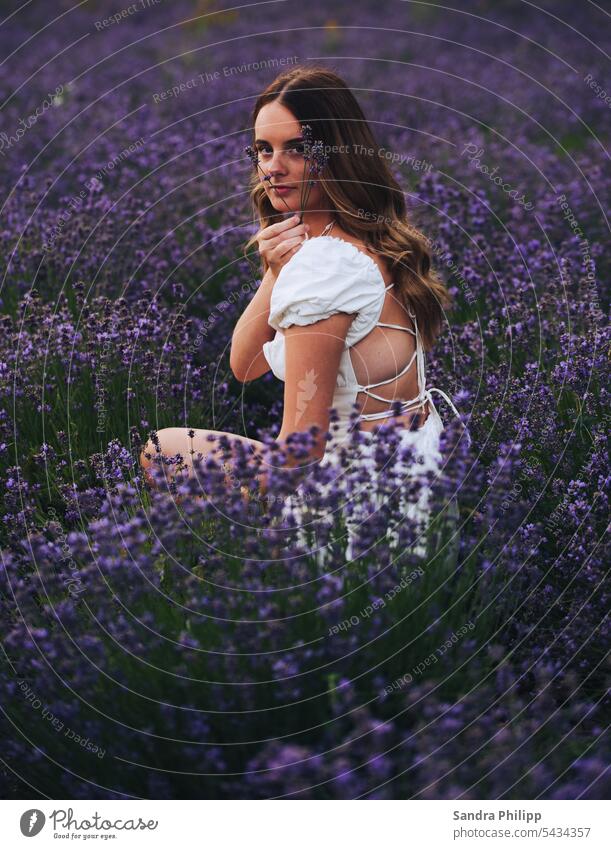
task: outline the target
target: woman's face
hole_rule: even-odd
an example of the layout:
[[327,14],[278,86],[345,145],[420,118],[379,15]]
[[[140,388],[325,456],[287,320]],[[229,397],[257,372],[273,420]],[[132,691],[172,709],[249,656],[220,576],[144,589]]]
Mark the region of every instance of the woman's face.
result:
[[[301,196],[305,193],[308,179],[309,164],[304,161],[301,126],[291,111],[277,102],[271,102],[262,107],[255,122],[255,139],[254,146],[257,151],[259,160],[258,176],[264,184],[266,192],[273,206],[278,212],[301,211]],[[310,189],[305,209],[320,210],[327,208],[323,202],[324,192],[317,180]],[[289,189],[282,191],[280,185],[287,185]],[[270,180],[264,180],[264,175],[270,175]]]

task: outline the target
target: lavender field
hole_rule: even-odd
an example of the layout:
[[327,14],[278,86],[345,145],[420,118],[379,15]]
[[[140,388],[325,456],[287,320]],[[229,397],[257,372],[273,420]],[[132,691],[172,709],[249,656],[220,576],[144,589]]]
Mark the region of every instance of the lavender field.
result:
[[[277,0],[229,7],[213,0],[57,1],[1,4],[0,431],[0,635],[0,791],[4,798],[597,799],[609,797],[608,607],[609,249],[609,15],[593,3],[468,0],[451,7],[399,0],[295,4]],[[275,439],[282,423],[282,384],[271,374],[241,385],[228,367],[232,330],[262,279],[257,255],[242,250],[258,227],[249,198],[251,113],[256,96],[279,72],[300,63],[321,63],[339,72],[358,97],[455,301],[428,365],[429,384],[446,389],[462,413],[473,442],[441,401],[443,471],[433,482],[435,517],[426,534],[398,513],[399,495],[411,484],[392,471],[398,435],[386,424],[375,454],[379,475],[374,485],[353,458],[361,450],[357,431],[340,480],[319,466],[302,479],[284,470]],[[277,468],[267,503],[244,501],[216,463],[199,464],[199,481],[149,487],[137,462],[141,448],[155,431],[172,425],[220,430],[264,440]],[[308,506],[307,521],[287,522],[282,509],[297,482]],[[257,471],[242,456],[234,470],[240,484],[252,482]],[[346,556],[347,522],[356,528],[350,559]]]

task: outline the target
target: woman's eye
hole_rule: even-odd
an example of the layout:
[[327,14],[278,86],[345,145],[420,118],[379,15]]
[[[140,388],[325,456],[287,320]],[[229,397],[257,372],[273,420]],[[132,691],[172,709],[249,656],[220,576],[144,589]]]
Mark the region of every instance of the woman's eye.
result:
[[[304,147],[301,143],[300,145],[292,146],[289,148],[285,148],[285,152],[290,156],[294,156],[296,157],[303,156],[304,152]],[[273,151],[270,147],[261,147],[257,149],[258,153],[261,158],[267,158],[273,155]]]

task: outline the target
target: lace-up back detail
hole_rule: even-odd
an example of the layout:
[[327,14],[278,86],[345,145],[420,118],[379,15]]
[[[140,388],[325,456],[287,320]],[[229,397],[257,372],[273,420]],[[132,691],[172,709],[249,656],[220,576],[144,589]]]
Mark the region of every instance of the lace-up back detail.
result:
[[[340,412],[343,423],[347,425],[359,392],[388,404],[390,408],[381,412],[361,413],[359,418],[366,421],[382,419],[393,415],[392,405],[397,403],[370,390],[400,379],[415,363],[417,371],[418,395],[401,403],[401,414],[422,408],[428,403],[432,412],[436,413],[431,393],[436,391],[445,399],[457,416],[458,412],[449,397],[438,388],[426,388],[425,356],[415,311],[408,309],[414,328],[379,321],[383,308],[386,293],[395,283],[386,285],[379,267],[372,257],[347,240],[327,235],[327,229],[323,235],[309,238],[282,268],[272,291],[268,323],[277,331],[274,339],[263,344],[263,352],[277,378],[285,380],[285,354],[283,329],[293,325],[307,325],[341,312],[355,315],[347,334],[338,372],[333,405]],[[415,336],[416,350],[399,373],[384,380],[360,386],[355,374],[349,349],[368,335],[377,326],[402,330]]]
[[[364,385],[359,384],[354,374],[354,382],[358,392],[362,392],[371,397],[389,404],[396,403],[369,390],[391,383],[401,378],[416,363],[417,367],[418,393],[416,397],[407,401],[402,401],[400,415],[423,407],[427,403],[424,354],[417,322],[416,314],[409,308],[409,315],[414,325],[414,329],[396,324],[377,321],[374,326],[400,330],[410,333],[415,337],[416,345],[414,352],[407,363],[399,373],[387,379]],[[385,418],[393,414],[392,406],[389,410],[373,413],[361,413],[359,419],[367,421],[372,421]],[[394,283],[385,286],[385,291],[391,289]]]

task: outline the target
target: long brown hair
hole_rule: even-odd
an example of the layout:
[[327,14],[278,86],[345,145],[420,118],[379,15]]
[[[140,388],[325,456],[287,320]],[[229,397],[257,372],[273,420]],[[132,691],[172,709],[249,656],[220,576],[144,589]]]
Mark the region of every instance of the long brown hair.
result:
[[[318,179],[331,204],[336,219],[343,230],[359,239],[375,254],[388,258],[396,295],[405,307],[411,307],[416,314],[424,347],[430,350],[442,326],[444,310],[451,302],[450,294],[432,267],[431,254],[426,238],[409,220],[403,192],[394,178],[357,100],[341,77],[324,66],[297,66],[279,75],[258,97],[252,115],[252,128],[263,105],[276,101],[290,110],[299,122],[311,125],[313,138],[322,141],[329,156],[324,172]],[[252,173],[251,199],[262,229],[277,220],[279,215],[268,198],[257,168]],[[246,254],[256,241],[254,235],[243,248]],[[337,153],[343,145],[350,153]],[[268,265],[262,257],[263,273]]]

